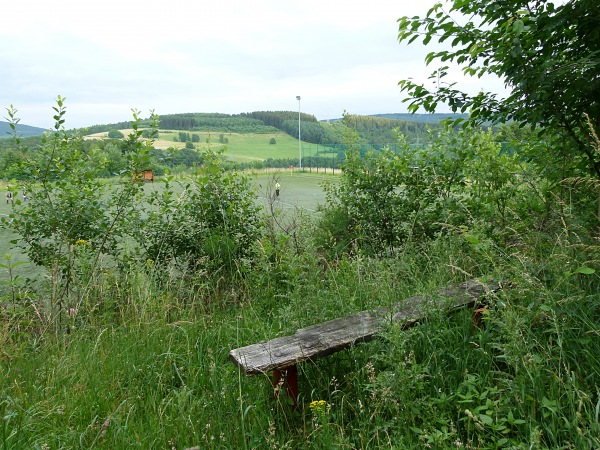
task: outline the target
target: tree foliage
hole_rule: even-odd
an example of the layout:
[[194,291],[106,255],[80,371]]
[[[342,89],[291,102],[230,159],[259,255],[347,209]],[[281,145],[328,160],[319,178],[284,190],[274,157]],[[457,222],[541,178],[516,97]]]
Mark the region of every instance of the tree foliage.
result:
[[[53,129],[45,133],[38,148],[23,147],[19,138],[15,135],[15,144],[21,155],[21,173],[27,175],[22,188],[27,194],[28,201],[17,200],[8,218],[2,218],[2,227],[10,229],[20,237],[11,243],[22,248],[32,262],[49,270],[53,277],[53,281],[62,286],[62,292],[53,292],[53,306],[62,306],[62,297],[68,295],[77,278],[79,267],[75,262],[83,251],[86,259],[92,265],[109,255],[114,256],[118,253],[120,244],[127,240],[132,218],[136,216],[135,204],[143,190],[135,183],[127,182],[112,190],[98,178],[105,168],[106,160],[92,147],[85,147],[82,133],[65,130],[64,126],[66,110],[65,99],[59,96],[55,108],[55,125]],[[138,115],[134,110],[133,131],[126,140],[128,152],[121,155],[130,171],[136,172],[147,167],[151,144],[140,139],[142,132],[138,130]],[[16,110],[8,109],[12,124],[16,123]],[[157,123],[157,117],[153,115],[155,128]]]
[[[571,146],[587,158],[587,168],[600,178],[600,157],[590,146],[589,131],[584,114],[589,115],[595,128],[600,126],[600,3],[595,0],[571,0],[559,5],[547,0],[498,0],[482,1],[452,0],[448,12],[441,2],[435,4],[424,17],[402,17],[399,21],[399,41],[411,43],[421,38],[425,46],[432,41],[452,45],[428,53],[424,61],[439,67],[431,76],[438,79],[437,88],[432,90],[411,80],[402,80],[399,86],[410,95],[409,111],[414,112],[421,107],[432,113],[440,103],[445,103],[455,112],[470,112],[470,123],[515,121],[545,127],[547,131],[561,134],[569,140]],[[497,94],[486,92],[469,95],[442,81],[448,74],[449,64],[458,64],[465,75],[480,77],[490,74],[499,77],[511,91],[506,98],[499,98]]]
[[115,129],[111,130],[109,130],[107,136],[112,139],[119,139],[124,138],[124,134],[120,131]]
[[185,113],[181,114],[174,114],[161,116],[159,128],[162,129],[197,131],[228,132],[245,133],[271,133],[275,130],[271,126],[266,126],[261,120],[242,114],[233,115],[218,113]]
[[173,177],[165,177],[163,195],[148,199],[151,207],[136,229],[136,239],[141,244],[145,257],[160,265],[165,265],[174,261],[181,269],[197,270],[202,268],[235,270],[244,258],[249,257],[253,251],[253,244],[260,234],[259,208],[254,202],[254,195],[249,178],[239,172],[223,170],[222,154],[207,149],[203,156],[203,163],[192,176],[183,183],[183,192],[177,197],[172,185]]
[[[139,130],[139,114],[134,110],[133,130],[122,143],[110,140],[87,142],[81,132],[64,130],[66,109],[63,97],[58,97],[55,109],[55,127],[43,136],[39,147],[31,148],[23,145],[20,138],[14,133],[15,146],[20,153],[19,170],[26,178],[22,183],[24,200],[16,199],[8,217],[0,218],[0,225],[19,236],[11,243],[23,249],[30,261],[46,269],[55,285],[62,287],[52,291],[51,305],[60,318],[65,307],[81,306],[86,288],[83,271],[96,272],[124,270],[144,260],[160,268],[176,262],[179,268],[203,271],[210,274],[227,270],[230,274],[251,259],[255,242],[261,234],[260,218],[249,178],[237,172],[225,170],[222,155],[208,149],[204,154],[190,149],[173,150],[173,162],[196,165],[197,169],[192,177],[182,182],[184,192],[179,196],[172,188],[173,176],[164,177],[165,188],[159,195],[144,188],[143,184],[131,182],[131,174],[149,168],[159,157],[152,145],[158,129],[158,116],[151,114],[150,130]],[[98,178],[107,172],[117,172],[123,177],[121,182],[107,183]],[[16,110],[10,108],[8,112],[12,126],[17,123]],[[142,139],[146,133],[150,140]]]
[[[254,111],[256,112],[246,113],[247,116],[260,120],[266,125],[281,129],[284,122],[287,121],[298,121],[298,112],[290,111]],[[317,123],[316,116],[304,113],[300,113],[300,118],[301,122],[306,123],[308,122]]]
[[[343,253],[360,251],[372,255],[390,255],[402,250],[407,243],[422,243],[450,230],[476,228],[490,237],[506,238],[507,226],[521,217],[533,214],[532,219],[542,216],[544,196],[533,196],[524,180],[533,180],[535,175],[528,173],[527,165],[521,162],[518,154],[500,154],[500,145],[494,141],[491,132],[469,129],[456,131],[448,126],[444,129],[429,133],[426,148],[410,148],[405,141],[400,153],[389,150],[369,151],[362,156],[357,144],[350,145],[340,181],[327,187],[329,209],[325,211],[320,228],[319,245],[325,252]],[[513,224],[508,234],[513,234],[515,229]]]
[[396,142],[398,134],[401,134],[411,141],[418,140],[421,136],[425,136],[429,127],[436,128],[440,125],[437,123],[429,125],[425,123],[410,122],[394,119],[371,116],[366,116],[349,114],[345,116],[344,123],[356,131],[362,143],[369,144],[376,148],[380,148],[391,143]]

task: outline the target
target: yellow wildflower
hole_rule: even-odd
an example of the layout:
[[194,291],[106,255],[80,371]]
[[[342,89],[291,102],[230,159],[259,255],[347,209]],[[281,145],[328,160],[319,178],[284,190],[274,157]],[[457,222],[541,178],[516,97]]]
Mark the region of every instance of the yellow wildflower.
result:
[[315,400],[317,401],[312,401],[309,406],[309,407],[313,413],[314,414],[318,415],[323,414],[329,411],[330,407],[330,405],[324,400]]

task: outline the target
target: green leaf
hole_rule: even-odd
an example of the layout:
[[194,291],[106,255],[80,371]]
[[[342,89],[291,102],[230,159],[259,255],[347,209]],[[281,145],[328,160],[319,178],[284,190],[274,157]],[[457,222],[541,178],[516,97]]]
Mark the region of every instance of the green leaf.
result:
[[515,419],[514,420],[514,416],[512,410],[509,410],[508,414],[507,415],[508,422],[511,424],[513,424]]
[[572,273],[575,274],[579,274],[590,275],[595,273],[595,269],[589,267],[585,267],[585,266],[577,269]]
[[464,237],[467,242],[471,244],[479,244],[480,242],[480,240],[475,236],[469,235],[465,235]]
[[522,33],[524,33],[523,32],[525,28],[524,23],[521,19],[514,21],[513,25],[512,26],[514,33],[518,35]]
[[479,414],[479,418],[484,424],[488,425],[492,425],[493,423],[493,419],[489,416],[485,414]]

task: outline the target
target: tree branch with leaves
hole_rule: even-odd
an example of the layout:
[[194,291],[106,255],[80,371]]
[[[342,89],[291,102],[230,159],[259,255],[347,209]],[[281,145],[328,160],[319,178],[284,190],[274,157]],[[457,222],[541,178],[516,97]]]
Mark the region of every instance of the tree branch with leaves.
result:
[[440,64],[431,76],[443,81],[451,64],[458,65],[466,76],[479,77],[491,75],[499,77],[510,91],[507,97],[501,99],[496,93],[486,92],[470,95],[456,88],[456,84],[439,82],[434,90],[411,80],[402,80],[399,84],[402,90],[409,94],[409,111],[415,112],[420,108],[433,113],[439,104],[447,104],[453,112],[470,113],[468,123],[477,125],[488,122],[497,123],[512,121],[543,128],[544,132],[559,135],[566,139],[571,152],[585,156],[585,170],[600,179],[600,159],[590,144],[585,114],[589,115],[595,129],[600,125],[600,3],[595,0],[572,0],[559,5],[547,0],[492,0],[488,1],[455,0],[436,3],[424,17],[403,17],[399,19],[399,41],[409,44],[421,39],[424,44],[449,42],[452,48],[432,51],[424,58],[427,65]]

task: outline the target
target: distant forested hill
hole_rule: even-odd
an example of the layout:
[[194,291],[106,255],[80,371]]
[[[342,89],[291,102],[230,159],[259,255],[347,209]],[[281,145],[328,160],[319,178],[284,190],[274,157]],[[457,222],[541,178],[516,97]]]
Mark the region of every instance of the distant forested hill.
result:
[[[17,124],[16,128],[18,135],[23,137],[34,136],[43,134],[46,130],[42,128],[27,125]],[[12,136],[12,130],[10,127],[8,122],[4,121],[0,121],[0,138],[6,138]]]
[[[160,117],[160,128],[193,131],[203,131],[245,133],[271,133],[275,131],[282,131],[294,137],[298,137],[298,111],[255,111],[249,113],[233,114],[235,115],[212,113],[193,113],[165,115]],[[384,145],[395,141],[398,130],[410,140],[425,132],[427,125],[436,125],[442,120],[449,117],[455,118],[459,115],[452,114],[414,115],[404,114],[402,119],[397,119],[394,114],[369,116],[353,115],[347,115],[347,125],[356,130],[359,135],[362,144]],[[343,144],[343,134],[335,123],[319,122],[313,114],[300,113],[302,141],[317,144]]]
[[[360,116],[363,117],[375,117],[406,122],[426,124],[438,124],[443,120],[447,119],[468,118],[468,114],[441,113],[425,114],[395,113],[387,113],[383,114],[375,114],[367,116]],[[341,118],[332,119],[322,120],[322,122],[327,122],[331,123],[344,120]]]
[[360,139],[361,143],[377,146],[385,145],[396,141],[398,132],[405,136],[410,141],[414,140],[420,135],[426,133],[428,124],[436,127],[437,123],[430,124],[422,122],[400,120],[375,116],[348,115],[346,118],[347,125],[356,131]]
[[430,124],[437,124],[443,120],[447,119],[468,118],[468,114],[441,113],[425,114],[396,113],[395,113],[388,114],[377,114],[373,116],[377,117],[398,120],[409,122],[425,123]]
[[[416,141],[426,132],[427,126],[436,127],[441,120],[449,118],[467,117],[466,115],[450,114],[383,114],[366,116],[356,115],[347,115],[345,126],[340,119],[325,121],[318,121],[315,116],[301,112],[301,137],[304,142],[326,145],[344,144],[344,127],[349,126],[357,132],[360,144],[380,147],[396,141],[398,130],[409,142]],[[282,131],[293,137],[298,137],[298,111],[256,111],[247,113],[233,114],[211,113],[191,113],[171,114],[160,116],[159,128],[165,130],[175,130],[223,133],[270,133]],[[96,125],[88,127],[88,134],[131,127],[129,122],[123,122],[104,125]],[[147,126],[150,122],[142,121],[141,127]]]
[[[201,131],[206,131],[218,133],[271,133],[279,131],[269,122],[265,121],[261,118],[254,117],[254,113],[231,114],[217,113],[180,113],[178,114],[168,114],[160,116],[159,129],[164,130]],[[131,122],[121,122],[110,124],[87,126],[87,134],[94,134],[100,132],[130,128]],[[142,120],[141,127],[149,126],[149,120]],[[286,112],[278,112],[284,115]]]
[[160,129],[173,129],[178,130],[201,131],[241,133],[270,133],[277,131],[273,127],[266,124],[261,120],[253,117],[249,114],[238,114],[208,113],[186,113],[184,114],[172,114],[160,116]]

